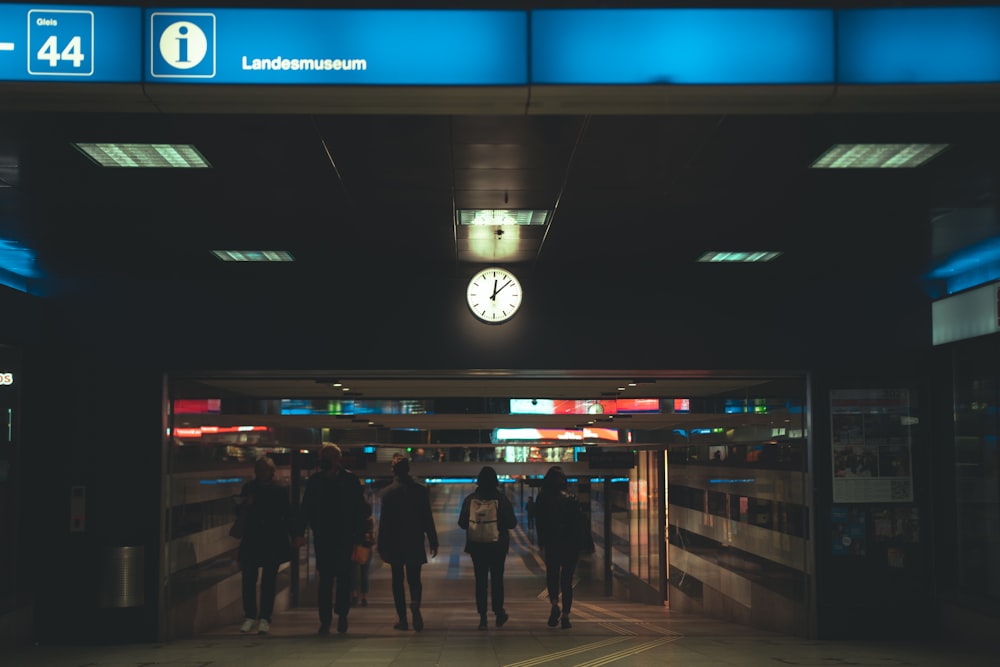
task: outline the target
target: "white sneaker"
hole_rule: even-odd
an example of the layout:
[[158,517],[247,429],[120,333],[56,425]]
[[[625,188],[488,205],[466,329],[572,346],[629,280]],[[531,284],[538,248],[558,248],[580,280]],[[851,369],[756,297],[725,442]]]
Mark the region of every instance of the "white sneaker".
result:
[[258,630],[258,634],[267,634],[269,631],[269,621],[265,619],[261,619],[259,623]]
[[246,618],[242,624],[240,628],[240,633],[249,633],[252,629],[255,622],[255,619],[250,618]]

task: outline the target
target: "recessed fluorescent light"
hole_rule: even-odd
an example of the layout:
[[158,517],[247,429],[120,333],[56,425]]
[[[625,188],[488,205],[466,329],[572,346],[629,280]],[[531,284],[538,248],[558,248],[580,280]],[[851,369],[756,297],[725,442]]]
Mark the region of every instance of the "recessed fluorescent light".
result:
[[773,260],[783,253],[776,251],[759,251],[745,252],[723,251],[710,251],[701,256],[698,260],[700,262],[739,262],[743,263],[750,262],[765,262]]
[[294,261],[293,255],[286,251],[248,251],[226,250],[213,250],[212,254],[223,261],[248,262],[290,262]]
[[920,166],[947,148],[948,144],[889,143],[891,144],[835,144],[811,165],[811,168],[912,168]]
[[459,225],[545,225],[550,214],[549,210],[505,209],[459,209],[457,213]]
[[124,143],[76,143],[72,145],[100,165],[106,167],[145,168],[207,168],[212,167],[193,145],[183,144],[146,144]]

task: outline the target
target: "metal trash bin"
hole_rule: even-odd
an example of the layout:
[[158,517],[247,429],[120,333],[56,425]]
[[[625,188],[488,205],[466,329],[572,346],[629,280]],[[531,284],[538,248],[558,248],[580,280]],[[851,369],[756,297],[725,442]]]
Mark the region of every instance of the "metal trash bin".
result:
[[107,547],[103,550],[100,570],[98,607],[104,609],[138,607],[144,605],[144,546],[121,546],[119,547]]

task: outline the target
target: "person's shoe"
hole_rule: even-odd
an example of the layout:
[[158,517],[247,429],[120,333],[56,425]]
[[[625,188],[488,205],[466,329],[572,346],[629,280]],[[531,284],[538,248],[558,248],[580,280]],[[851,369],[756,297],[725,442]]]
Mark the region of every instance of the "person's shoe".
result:
[[266,619],[261,619],[259,623],[258,630],[258,635],[268,634],[269,630],[269,621]]
[[367,598],[361,598],[360,603],[360,605],[364,607],[368,606],[368,602]]
[[424,624],[421,613],[418,607],[412,609],[413,622],[413,626],[415,631],[420,632],[423,630]]
[[496,623],[497,627],[501,627],[508,621],[509,617],[505,610],[500,610],[502,611],[496,613]]
[[477,630],[488,630],[488,620],[486,614],[480,614],[480,622]]
[[555,627],[559,624],[560,614],[560,608],[556,605],[552,605],[550,615],[546,624],[550,627]]
[[561,618],[561,629],[568,629],[572,627],[570,620],[568,615],[563,615]]
[[347,632],[348,628],[348,619],[346,614],[338,616],[337,627],[337,633],[343,634]]
[[329,635],[330,631],[331,624],[329,622],[325,622],[320,625],[318,630],[318,634],[322,636]]
[[405,631],[409,629],[406,619],[401,619],[392,627],[396,630]]
[[245,634],[251,632],[252,629],[255,623],[255,619],[249,618],[245,618],[245,619],[240,628],[240,632]]

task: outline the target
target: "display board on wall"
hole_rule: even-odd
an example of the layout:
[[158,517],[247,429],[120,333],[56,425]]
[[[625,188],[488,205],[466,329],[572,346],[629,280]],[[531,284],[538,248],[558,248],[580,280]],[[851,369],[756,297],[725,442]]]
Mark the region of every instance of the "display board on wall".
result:
[[861,390],[831,390],[830,395],[831,428],[833,467],[833,503],[913,502],[912,455],[912,429],[918,422],[911,405],[909,390],[904,389],[865,389]]

